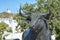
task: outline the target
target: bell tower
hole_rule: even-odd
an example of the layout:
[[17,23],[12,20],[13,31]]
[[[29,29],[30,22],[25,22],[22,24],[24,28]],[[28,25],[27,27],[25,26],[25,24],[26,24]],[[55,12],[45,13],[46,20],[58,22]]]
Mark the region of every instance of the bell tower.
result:
[[7,8],[7,13],[11,13],[11,12],[10,8]]

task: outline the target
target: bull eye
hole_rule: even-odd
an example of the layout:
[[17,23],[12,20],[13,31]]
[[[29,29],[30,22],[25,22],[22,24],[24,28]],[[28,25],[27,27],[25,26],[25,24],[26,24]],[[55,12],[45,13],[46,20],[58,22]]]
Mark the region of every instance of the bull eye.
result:
[[34,31],[37,33],[38,31],[39,30]]

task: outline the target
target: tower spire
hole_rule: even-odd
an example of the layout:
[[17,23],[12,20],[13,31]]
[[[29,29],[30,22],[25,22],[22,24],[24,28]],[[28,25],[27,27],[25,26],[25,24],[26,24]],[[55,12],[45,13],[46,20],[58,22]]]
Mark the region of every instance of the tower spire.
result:
[[21,14],[21,3],[20,5],[19,14]]

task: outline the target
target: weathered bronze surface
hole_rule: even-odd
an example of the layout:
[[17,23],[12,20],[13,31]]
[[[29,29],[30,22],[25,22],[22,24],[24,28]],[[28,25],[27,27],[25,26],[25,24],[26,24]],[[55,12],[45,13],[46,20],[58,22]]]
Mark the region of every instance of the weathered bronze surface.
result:
[[[30,17],[29,15],[25,16],[23,14],[24,17],[28,19],[27,17],[31,18],[29,19],[30,23],[29,29],[24,32],[22,38],[24,40],[51,40],[51,35],[50,31],[48,27],[48,22],[47,21],[49,18],[50,14],[38,13],[31,13]],[[21,13],[21,15],[22,15],[22,14]],[[28,32],[28,30],[29,30],[29,31]],[[31,32],[32,32],[32,33],[31,34]],[[34,34],[34,35],[33,36],[33,34]]]

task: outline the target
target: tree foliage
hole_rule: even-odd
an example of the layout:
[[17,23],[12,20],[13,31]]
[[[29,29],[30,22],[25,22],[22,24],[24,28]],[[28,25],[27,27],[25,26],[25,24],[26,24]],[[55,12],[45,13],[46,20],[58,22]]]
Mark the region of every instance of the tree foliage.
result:
[[12,32],[12,28],[10,27],[8,27],[6,28],[7,32]]
[[13,16],[13,14],[5,12],[1,12],[3,13],[0,13],[0,18],[11,18],[9,17]]
[[15,14],[13,17],[13,19],[17,21],[18,23],[17,27],[16,25],[16,30],[17,30],[20,25],[20,28],[18,29],[22,29],[20,30],[22,31],[27,28],[29,24],[28,23],[27,21],[26,23],[26,18],[25,18],[21,16],[19,15],[21,14]]
[[2,40],[2,36],[3,32],[7,29],[5,28],[8,27],[8,25],[6,23],[2,22],[0,22],[0,40]]
[[30,4],[30,6],[27,2],[23,7],[22,10],[25,10],[30,12],[34,12],[34,6],[36,5]]
[[8,24],[7,24],[3,22],[1,22],[0,25],[0,34],[2,31],[3,33],[6,28],[7,26],[8,28]]

